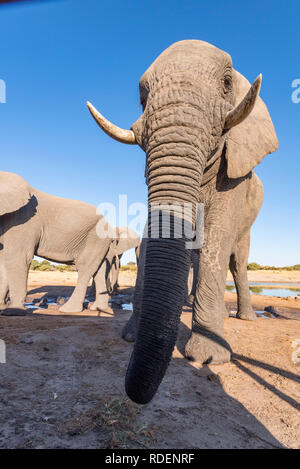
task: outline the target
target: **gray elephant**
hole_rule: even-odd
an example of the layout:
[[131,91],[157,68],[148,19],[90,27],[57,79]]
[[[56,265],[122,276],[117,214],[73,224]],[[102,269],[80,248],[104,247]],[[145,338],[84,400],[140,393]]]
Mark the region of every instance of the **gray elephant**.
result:
[[60,308],[60,312],[81,312],[89,281],[93,276],[96,287],[96,298],[90,309],[95,310],[108,308],[109,297],[106,284],[107,277],[113,258],[126,250],[136,246],[139,241],[137,233],[127,228],[113,229],[95,207],[86,203],[62,198],[46,194],[33,188],[22,178],[15,174],[0,171],[0,216],[1,220],[0,245],[0,273],[1,277],[0,288],[0,309],[7,308],[6,299],[9,291],[10,301],[9,308],[11,312],[24,309],[24,303],[27,292],[28,271],[34,254],[52,261],[67,264],[75,265],[78,271],[78,281],[71,298]]
[[[230,259],[238,266],[246,265],[249,245],[249,230],[254,220],[263,197],[262,184],[252,170],[266,155],[277,150],[278,143],[272,122],[265,104],[258,96],[261,84],[261,75],[252,85],[233,68],[230,55],[208,43],[196,40],[186,40],[173,44],[158,57],[140,79],[140,96],[144,112],[129,130],[121,129],[110,123],[88,102],[89,109],[100,127],[111,137],[128,144],[138,144],[146,153],[150,226],[154,218],[161,219],[168,211],[168,203],[172,208],[169,214],[173,228],[172,236],[165,238],[158,229],[156,235],[143,240],[141,250],[145,252],[145,265],[140,304],[138,331],[126,376],[125,386],[128,396],[137,403],[147,403],[152,399],[167,369],[176,340],[190,265],[190,251],[186,248],[191,235],[178,236],[177,228],[182,220],[195,226],[197,202],[205,205],[205,238],[199,262],[199,273],[193,309],[192,331],[186,347],[186,357],[204,363],[224,363],[231,359],[231,348],[224,338],[224,295],[226,276]],[[182,206],[186,203],[193,205],[192,218],[174,212],[173,205]],[[249,318],[254,314],[247,308],[240,311],[240,317]],[[244,275],[245,270],[236,268],[236,275]],[[246,287],[246,279],[240,283]]]

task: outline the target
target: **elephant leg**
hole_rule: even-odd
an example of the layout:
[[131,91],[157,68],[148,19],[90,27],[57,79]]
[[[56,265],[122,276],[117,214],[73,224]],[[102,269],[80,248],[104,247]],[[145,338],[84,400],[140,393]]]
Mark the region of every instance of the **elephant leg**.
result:
[[250,242],[250,233],[248,232],[236,245],[230,259],[230,269],[233,276],[236,288],[237,294],[237,318],[245,320],[255,320],[256,318],[255,312],[253,311],[250,294],[247,273],[247,267],[249,250]]
[[231,355],[231,348],[224,338],[224,296],[226,277],[228,268],[232,242],[229,230],[224,229],[220,230],[217,226],[211,226],[205,234],[205,244],[201,252],[199,260],[199,268],[196,291],[193,307],[193,313],[192,330],[190,338],[186,345],[185,351],[187,358],[204,363],[220,364],[230,361]]
[[110,311],[108,300],[109,300],[109,295],[106,284],[106,278],[108,266],[105,259],[94,276],[96,294],[95,296],[95,300],[89,307],[90,310],[94,310]]
[[120,263],[121,256],[115,256],[112,263],[110,271],[108,276],[109,284],[109,291],[112,293],[116,293],[118,290],[118,280],[120,264]]
[[135,339],[137,333],[138,323],[141,311],[143,293],[144,277],[145,259],[146,253],[147,239],[143,237],[140,247],[138,267],[137,277],[136,282],[134,294],[133,305],[133,312],[130,318],[124,327],[122,333],[122,338],[128,342],[133,342]]
[[86,294],[88,283],[104,260],[111,243],[110,239],[100,239],[93,233],[87,240],[85,247],[79,256],[76,265],[78,272],[78,279],[77,284],[71,297],[59,310],[62,312],[82,312],[83,308],[83,304]]
[[113,289],[113,291],[117,292],[119,288],[119,282],[118,284],[120,268],[121,264],[121,259],[123,255],[122,253],[121,255],[117,256],[116,261],[115,281]]
[[2,252],[0,252],[0,310],[5,309],[6,307],[6,303],[9,289],[8,284],[7,274],[4,262],[4,256]]
[[6,305],[9,309],[26,310],[24,305],[27,293],[27,287],[29,267],[33,257],[34,252],[33,248],[24,249],[25,253],[13,252],[13,248],[7,247],[6,246],[4,255],[5,263],[5,268],[7,277],[6,279],[7,283],[2,291],[4,295],[4,301],[9,287],[10,302],[9,306]]

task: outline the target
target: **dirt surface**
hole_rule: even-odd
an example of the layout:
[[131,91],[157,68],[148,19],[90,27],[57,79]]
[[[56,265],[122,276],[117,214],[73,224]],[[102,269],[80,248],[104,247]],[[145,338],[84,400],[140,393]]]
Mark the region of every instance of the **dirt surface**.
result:
[[[208,365],[202,367],[196,363],[187,361],[183,356],[184,346],[189,335],[192,308],[184,306],[178,339],[171,364],[155,398],[147,406],[137,406],[126,399],[124,392],[124,378],[132,346],[120,339],[122,328],[131,312],[116,309],[110,313],[93,313],[88,311],[74,315],[62,315],[54,305],[24,317],[0,317],[0,338],[6,342],[6,364],[0,364],[0,448],[189,448],[300,448],[300,366],[292,361],[293,341],[300,338],[300,307],[292,308],[286,303],[278,308],[279,316],[275,319],[258,317],[254,322],[241,321],[232,316],[225,319],[225,335],[233,350],[233,359],[231,363],[216,366]],[[30,275],[29,291],[30,298],[53,294],[68,295],[76,281],[76,274],[50,272]],[[123,271],[120,280],[122,293],[132,294],[133,275]],[[226,292],[226,302],[229,310],[236,309],[235,294]],[[255,309],[262,306],[254,303],[263,300],[256,294],[253,298]],[[59,282],[52,274],[59,275]],[[45,275],[41,283],[40,274]]]
[[[255,271],[247,271],[249,282],[268,282],[287,283],[285,284],[292,283],[300,283],[300,271],[296,271],[274,270],[259,270]],[[233,281],[232,276],[230,272],[228,272],[227,279],[229,281]]]
[[[29,286],[33,287],[35,285],[75,285],[77,277],[77,272],[66,272],[54,271],[50,272],[36,271],[30,271],[29,276]],[[269,271],[258,270],[256,271],[248,271],[248,276],[249,282],[274,282],[286,284],[293,283],[300,283],[300,271],[279,271],[275,270]],[[121,271],[120,284],[134,286],[135,274],[129,271]],[[229,281],[233,280],[230,272],[228,272],[227,280]]]

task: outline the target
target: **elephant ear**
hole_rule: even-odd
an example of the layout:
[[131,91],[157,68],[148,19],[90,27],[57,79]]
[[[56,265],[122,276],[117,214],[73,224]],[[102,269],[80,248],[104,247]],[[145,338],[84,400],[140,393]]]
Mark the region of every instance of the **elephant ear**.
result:
[[137,247],[140,241],[138,234],[133,230],[127,227],[118,227],[117,230],[118,238],[118,242],[116,248],[116,255],[120,255],[124,253],[126,251],[130,249],[135,248]]
[[31,189],[28,183],[21,177],[15,174],[7,172],[0,172],[0,216],[4,215],[4,214],[13,212],[18,210],[24,206],[27,205],[31,198]]
[[[229,130],[227,135],[226,148],[227,167],[228,177],[233,178],[238,178],[246,175],[268,154],[277,150],[278,146],[278,142],[272,121],[266,106],[259,95],[256,100],[255,105],[248,117],[239,124]],[[251,86],[247,79],[234,69],[233,74],[233,81],[236,99],[234,106],[237,106],[243,99],[248,92]]]

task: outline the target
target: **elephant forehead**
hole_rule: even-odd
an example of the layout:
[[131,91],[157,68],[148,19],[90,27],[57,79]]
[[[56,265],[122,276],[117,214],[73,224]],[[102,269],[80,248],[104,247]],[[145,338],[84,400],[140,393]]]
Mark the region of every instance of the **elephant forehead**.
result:
[[157,73],[169,66],[172,67],[187,63],[195,64],[195,66],[200,66],[200,64],[209,62],[217,67],[218,63],[231,65],[232,63],[231,56],[227,53],[218,48],[213,45],[201,40],[185,40],[174,43],[160,54],[143,75],[140,80],[140,86],[143,86],[154,73]]

